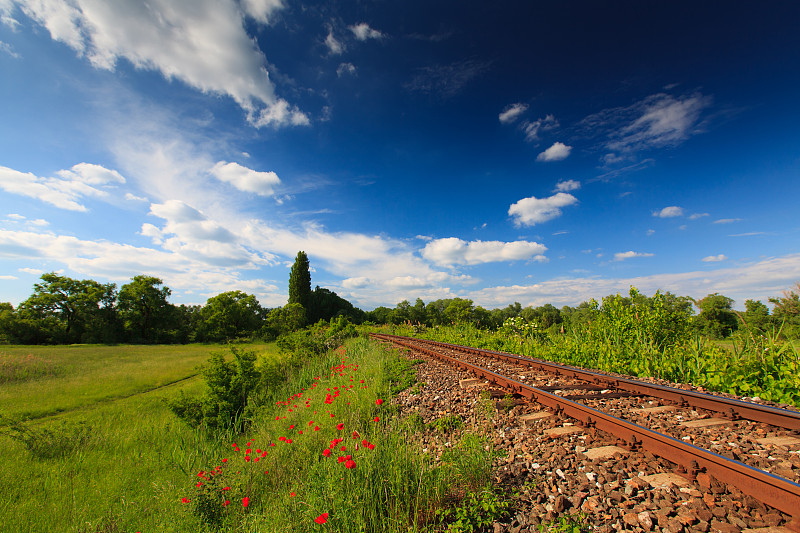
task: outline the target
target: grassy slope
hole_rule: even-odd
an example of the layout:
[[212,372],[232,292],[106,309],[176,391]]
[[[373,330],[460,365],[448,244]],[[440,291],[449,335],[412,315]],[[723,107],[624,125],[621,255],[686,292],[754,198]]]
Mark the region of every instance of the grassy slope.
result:
[[[186,346],[150,346],[2,347],[3,357],[22,354],[55,361],[64,371],[33,380],[3,385],[0,391],[0,409],[7,414],[40,416],[61,411],[60,415],[37,420],[33,427],[71,435],[71,429],[82,423],[89,429],[78,451],[64,458],[40,459],[32,457],[21,443],[0,436],[0,528],[4,532],[61,532],[197,530],[197,522],[192,516],[175,512],[177,494],[183,489],[190,472],[222,453],[223,443],[206,440],[180,422],[169,410],[165,401],[182,390],[189,394],[200,394],[205,386],[196,369],[218,346],[190,345]],[[252,347],[275,357],[274,345]],[[186,377],[191,378],[174,385],[156,388]]]

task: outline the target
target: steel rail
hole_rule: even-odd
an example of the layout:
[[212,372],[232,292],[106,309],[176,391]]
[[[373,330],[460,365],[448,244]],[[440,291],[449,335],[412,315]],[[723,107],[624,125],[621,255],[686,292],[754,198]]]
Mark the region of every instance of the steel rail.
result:
[[617,437],[634,447],[638,446],[685,468],[690,477],[705,472],[768,505],[792,516],[793,520],[787,527],[800,532],[800,485],[793,482],[671,437],[542,390],[456,358],[408,342],[416,339],[370,333],[371,337],[389,341],[423,353],[469,371],[493,384],[514,392],[576,420],[586,427],[598,429]]
[[385,338],[394,337],[422,343],[435,345],[454,350],[523,364],[538,370],[608,386],[608,387],[663,399],[683,407],[699,408],[720,413],[732,419],[746,419],[800,432],[800,413],[780,408],[711,395],[699,392],[645,382],[629,378],[620,377],[567,365],[496,351],[475,348],[429,340],[406,337],[384,335]]

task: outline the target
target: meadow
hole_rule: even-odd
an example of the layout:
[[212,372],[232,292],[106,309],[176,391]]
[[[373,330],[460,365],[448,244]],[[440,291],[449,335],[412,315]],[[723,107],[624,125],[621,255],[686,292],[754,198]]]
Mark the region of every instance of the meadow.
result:
[[[441,531],[443,515],[436,510],[454,502],[452,491],[474,493],[489,490],[492,451],[478,434],[454,441],[453,453],[436,463],[410,445],[409,434],[421,429],[400,416],[390,402],[392,393],[414,382],[414,367],[394,353],[362,338],[350,340],[340,349],[293,362],[286,378],[261,397],[269,399],[254,410],[246,431],[193,429],[172,413],[168,403],[180,395],[201,395],[209,388],[196,366],[206,361],[214,346],[124,346],[4,347],[0,429],[0,532],[54,532],[265,531]],[[256,351],[261,364],[298,356],[280,354],[274,344],[238,346]]]

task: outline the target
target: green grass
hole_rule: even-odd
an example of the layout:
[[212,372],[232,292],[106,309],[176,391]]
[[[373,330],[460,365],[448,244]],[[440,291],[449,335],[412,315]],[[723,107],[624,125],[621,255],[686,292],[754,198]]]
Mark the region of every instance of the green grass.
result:
[[[132,345],[109,346],[99,345],[47,346],[0,346],[0,412],[23,418],[38,418],[63,412],[86,408],[101,402],[118,399],[182,383],[198,376],[197,367],[206,361],[211,351],[227,349],[222,345],[160,345],[154,346]],[[273,345],[249,345],[257,351],[278,352]]]
[[[410,434],[423,428],[405,422],[390,405],[390,389],[397,384],[397,355],[361,338],[347,343],[346,354],[332,353],[307,361],[271,392],[284,402],[263,406],[247,435],[194,431],[177,419],[166,404],[181,392],[200,396],[207,387],[200,376],[163,386],[192,375],[215,346],[4,348],[4,357],[52,362],[45,372],[29,372],[25,378],[3,386],[3,408],[15,415],[39,415],[25,424],[39,439],[33,454],[25,443],[0,434],[0,532],[54,533],[183,532],[224,531],[228,532],[331,531],[409,532],[439,528],[436,509],[489,486],[490,451],[479,437],[469,436],[440,462],[412,448]],[[267,357],[277,357],[273,346],[251,346]],[[355,464],[350,468],[337,458],[350,455]],[[326,525],[314,520],[328,512]],[[47,454],[48,446],[58,447],[57,453]],[[332,439],[344,439],[331,447]]]

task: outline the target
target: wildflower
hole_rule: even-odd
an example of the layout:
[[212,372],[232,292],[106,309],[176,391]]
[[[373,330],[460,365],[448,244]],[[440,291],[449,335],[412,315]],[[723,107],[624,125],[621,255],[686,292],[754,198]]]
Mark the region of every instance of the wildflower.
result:
[[246,508],[248,507],[250,502],[250,498],[248,497],[244,497],[242,501],[243,507]]
[[355,468],[355,463],[352,459],[348,459],[345,463],[344,466],[349,469],[352,469],[354,466]]
[[322,453],[323,456],[328,457],[331,455],[331,451],[329,448],[325,448]]
[[223,507],[227,507],[230,503],[230,500],[226,500],[223,504]]
[[373,443],[371,443],[367,446],[370,450],[374,450],[375,446]]
[[229,460],[227,458],[223,458],[222,461],[224,463],[225,463]]
[[202,486],[203,484],[202,482],[198,482],[196,485],[197,488],[198,486],[198,488]]
[[318,431],[320,430],[319,426],[314,426],[314,431]]
[[384,401],[381,399],[377,399],[375,402],[376,405],[380,406]]
[[290,497],[295,497],[296,495],[296,493],[294,492],[290,492]]
[[231,487],[223,487],[222,490],[225,491],[231,490]]
[[291,444],[293,442],[292,439],[287,439],[284,441],[288,444]]
[[376,416],[374,419],[374,422],[379,422],[380,418],[379,420],[379,417]]
[[344,425],[345,424],[341,423],[336,426],[337,430],[341,430],[340,431],[344,429]]
[[329,514],[329,513],[325,512],[327,513],[323,513],[316,518],[315,517],[315,522],[319,524],[325,524],[327,521]]
[[185,497],[183,497],[181,501],[183,502],[181,503],[189,503],[191,500]]

